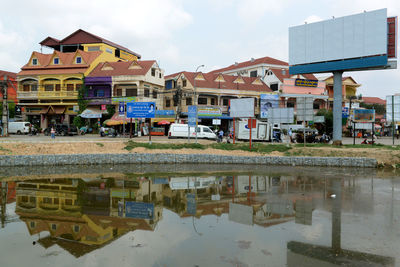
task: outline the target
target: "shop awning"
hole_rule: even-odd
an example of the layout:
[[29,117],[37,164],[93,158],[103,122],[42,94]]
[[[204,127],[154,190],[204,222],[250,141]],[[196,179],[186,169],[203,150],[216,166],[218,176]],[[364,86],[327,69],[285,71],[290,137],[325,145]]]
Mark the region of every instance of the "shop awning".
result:
[[152,118],[152,120],[150,121],[154,122],[167,121],[173,123],[175,122],[175,118]]
[[102,114],[106,114],[107,112],[106,110],[102,111],[98,109],[92,108],[88,108],[86,109],[79,115],[83,118],[102,118]]
[[42,114],[64,114],[65,110],[65,107],[57,107],[49,106],[47,107],[43,107],[41,111],[39,112]]
[[[112,126],[125,124],[130,123],[130,119],[123,116],[119,116],[119,114],[117,111],[111,118],[103,122],[108,126]],[[134,119],[133,120],[134,122]]]

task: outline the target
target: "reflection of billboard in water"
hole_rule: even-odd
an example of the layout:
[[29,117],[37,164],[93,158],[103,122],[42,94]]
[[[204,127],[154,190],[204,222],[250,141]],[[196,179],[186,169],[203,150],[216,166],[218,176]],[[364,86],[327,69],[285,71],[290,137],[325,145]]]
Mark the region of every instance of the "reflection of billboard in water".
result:
[[126,201],[125,206],[126,217],[132,218],[145,219],[153,219],[154,215],[154,204],[152,203],[135,202],[131,201]]
[[375,110],[371,109],[356,109],[354,110],[353,111],[354,117],[354,121],[357,122],[374,122],[375,120]]
[[260,97],[260,117],[263,118],[268,118],[268,110],[272,108],[278,108],[279,106],[279,96],[277,95],[265,94],[261,94]]

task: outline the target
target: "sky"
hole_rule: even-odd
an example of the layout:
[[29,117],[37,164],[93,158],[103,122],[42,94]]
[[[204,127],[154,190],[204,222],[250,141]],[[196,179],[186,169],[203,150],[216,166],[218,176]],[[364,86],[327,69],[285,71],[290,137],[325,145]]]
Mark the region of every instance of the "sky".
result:
[[[0,15],[0,69],[16,72],[28,61],[32,51],[40,51],[40,42],[48,36],[62,39],[78,29],[82,29],[124,46],[142,55],[142,59],[156,59],[166,74],[182,71],[195,71],[198,66],[206,65],[199,69],[204,72],[254,58],[268,56],[288,62],[288,31],[289,27],[352,14],[383,8],[388,8],[388,16],[396,16],[400,14],[400,0],[313,0],[168,0],[117,0],[113,1],[95,0],[80,1],[76,0],[4,0],[2,4],[2,10],[11,10]],[[400,93],[400,67],[396,70],[363,71],[343,74],[352,76],[361,86],[357,93],[365,96],[375,96],[383,98],[387,95]],[[50,49],[42,49],[46,53],[51,53]]]

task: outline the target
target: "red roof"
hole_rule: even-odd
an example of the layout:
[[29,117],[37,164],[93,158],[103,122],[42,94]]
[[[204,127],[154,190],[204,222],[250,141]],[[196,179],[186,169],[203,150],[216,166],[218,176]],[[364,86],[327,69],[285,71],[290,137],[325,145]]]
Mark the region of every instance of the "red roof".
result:
[[[155,60],[147,60],[145,61],[139,61],[117,62],[103,62],[98,64],[90,73],[87,77],[101,77],[108,76],[131,75],[145,75],[156,62]],[[109,67],[113,70],[102,70],[103,67]],[[129,67],[133,64],[137,64],[137,67],[131,68]]]
[[377,104],[386,105],[386,100],[380,99],[382,98],[374,97],[362,97],[363,102],[367,104]]
[[[196,82],[196,87],[201,88],[222,89],[245,90],[265,92],[273,92],[260,78],[254,77],[246,77],[229,75],[212,73],[201,73],[205,80],[201,80],[197,79]],[[169,75],[165,77],[165,80],[171,79],[180,74],[183,74],[188,81],[193,85],[194,83],[195,72],[187,72],[185,71],[178,74]],[[215,81],[220,74],[226,82],[221,82]],[[234,81],[239,78],[243,79],[243,83],[235,83]],[[258,79],[260,80],[261,84],[254,84],[253,82]]]
[[288,66],[288,63],[280,60],[269,57],[263,57],[261,58],[255,59],[231,65],[231,66],[215,70],[214,70],[209,73],[220,73],[236,69],[239,69],[257,65],[261,64],[278,65]]
[[40,44],[45,46],[52,47],[60,45],[80,44],[95,43],[104,43],[122,50],[132,54],[136,56],[140,59],[141,57],[142,56],[132,51],[127,48],[117,44],[98,36],[88,32],[81,29],[78,29],[78,30],[66,37],[60,41],[57,39],[52,37],[48,37],[39,43]]
[[7,75],[7,78],[10,79],[10,78],[12,79],[16,79],[16,76],[17,74],[13,72],[11,72],[0,70],[0,80],[3,80],[3,76]]

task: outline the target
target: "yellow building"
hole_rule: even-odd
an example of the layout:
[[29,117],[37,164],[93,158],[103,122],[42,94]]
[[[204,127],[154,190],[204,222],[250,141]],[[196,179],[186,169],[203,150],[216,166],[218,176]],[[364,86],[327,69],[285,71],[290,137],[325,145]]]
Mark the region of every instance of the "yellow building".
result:
[[[356,82],[351,76],[347,76],[342,78],[342,88],[343,102],[343,106],[348,107],[349,107],[350,99],[352,99],[352,109],[355,108],[359,108],[359,103],[363,101],[356,99],[357,94],[357,90],[361,85]],[[329,100],[329,109],[333,109],[333,76],[332,76],[325,78],[319,80],[324,80],[326,84],[326,88],[329,96],[328,102]]]
[[72,119],[77,113],[77,103],[78,91],[81,87],[83,83],[83,78],[89,73],[101,62],[132,61],[137,61],[141,56],[124,47],[92,34],[80,29],[60,41],[49,36],[39,44],[54,49],[54,52],[50,54],[45,54],[37,52],[32,53],[27,64],[23,66],[17,76],[18,84],[18,90],[17,94],[18,100],[22,107],[24,120],[28,120],[42,128],[46,128],[49,124],[60,123],[72,123]]

